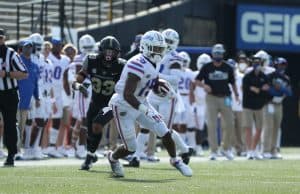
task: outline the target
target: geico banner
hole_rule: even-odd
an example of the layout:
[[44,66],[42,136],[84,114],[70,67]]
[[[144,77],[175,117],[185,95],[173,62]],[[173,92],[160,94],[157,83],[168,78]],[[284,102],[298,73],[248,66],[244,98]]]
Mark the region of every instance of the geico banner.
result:
[[279,6],[272,6],[250,5],[241,4],[237,7],[236,30],[236,45],[238,49],[264,49],[278,51],[285,51],[300,52],[300,8],[285,7]]

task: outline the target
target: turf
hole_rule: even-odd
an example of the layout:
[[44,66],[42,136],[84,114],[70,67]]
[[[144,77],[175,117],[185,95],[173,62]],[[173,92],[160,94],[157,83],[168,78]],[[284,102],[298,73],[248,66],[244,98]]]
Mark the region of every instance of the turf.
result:
[[[276,193],[300,193],[300,162],[296,160],[242,161],[202,161],[190,164],[194,172],[193,177],[189,178],[184,177],[167,163],[161,163],[155,164],[143,163],[141,168],[125,168],[125,178],[112,178],[108,164],[95,165],[92,170],[88,172],[78,170],[78,166],[51,166],[4,168],[0,168],[0,193],[11,193],[15,194],[20,193],[44,193],[64,193],[80,194],[87,193],[91,194],[94,193],[133,194],[152,193],[161,194],[170,193],[174,194],[207,193]],[[287,153],[294,153],[290,149]]]

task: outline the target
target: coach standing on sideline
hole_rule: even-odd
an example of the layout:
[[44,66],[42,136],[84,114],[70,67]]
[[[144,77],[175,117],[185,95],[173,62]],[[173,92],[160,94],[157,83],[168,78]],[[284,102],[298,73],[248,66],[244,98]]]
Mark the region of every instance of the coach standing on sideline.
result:
[[5,37],[4,30],[0,28],[0,63],[1,67],[0,74],[0,109],[3,115],[4,125],[4,143],[8,150],[8,155],[6,160],[3,166],[14,166],[14,156],[17,152],[17,140],[16,117],[17,109],[19,100],[17,80],[26,78],[28,76],[27,71],[24,65],[21,61],[18,54],[14,50],[10,48],[5,45]]
[[208,130],[208,134],[209,144],[211,151],[210,160],[216,160],[218,147],[217,138],[217,122],[218,114],[221,113],[224,123],[224,127],[222,132],[223,138],[223,153],[228,160],[233,160],[234,156],[230,150],[233,142],[230,142],[234,126],[234,121],[233,112],[231,108],[231,94],[229,86],[231,83],[234,94],[235,100],[239,102],[237,89],[235,84],[235,80],[233,68],[223,60],[225,50],[222,44],[215,44],[212,49],[212,57],[213,61],[203,66],[196,78],[196,84],[203,88],[207,92],[206,101],[207,106]]

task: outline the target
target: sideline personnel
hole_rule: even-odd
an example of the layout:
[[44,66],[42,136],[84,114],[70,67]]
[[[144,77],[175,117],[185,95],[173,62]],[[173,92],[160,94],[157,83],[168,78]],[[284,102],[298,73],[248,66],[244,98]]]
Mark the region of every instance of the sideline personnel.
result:
[[14,50],[10,48],[5,45],[5,34],[3,29],[0,29],[0,63],[1,67],[0,74],[0,110],[2,111],[4,123],[4,144],[7,148],[8,154],[6,161],[4,162],[4,166],[14,166],[14,156],[17,152],[17,140],[16,117],[17,109],[19,100],[17,80],[26,78],[28,76],[27,71],[24,65],[21,61],[18,54]]

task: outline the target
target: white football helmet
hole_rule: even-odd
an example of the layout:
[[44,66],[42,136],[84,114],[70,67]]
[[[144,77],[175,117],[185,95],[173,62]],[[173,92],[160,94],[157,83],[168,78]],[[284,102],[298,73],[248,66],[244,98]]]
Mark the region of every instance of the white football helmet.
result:
[[182,68],[187,69],[185,68],[190,68],[191,59],[188,53],[184,51],[183,51],[179,53],[179,57],[180,55],[183,59],[183,61]]
[[205,54],[201,54],[197,59],[197,69],[200,71],[203,66],[204,65],[208,63],[212,62],[212,61],[211,57],[207,54],[203,53]]
[[167,51],[173,51],[177,49],[179,42],[179,34],[174,30],[169,28],[169,29],[164,30],[162,33],[162,34],[165,39],[165,41],[167,45]]
[[93,52],[95,48],[95,43],[96,43],[94,38],[88,34],[84,34],[86,35],[81,36],[79,40],[79,49],[81,53],[86,54]]
[[35,34],[31,34],[29,37],[29,38],[33,44],[35,51],[36,54],[39,54],[41,52],[43,43],[44,41],[42,36],[38,33],[33,33]]
[[260,50],[253,56],[256,57],[260,58],[263,62],[263,66],[268,66],[270,63],[270,56],[267,52],[263,50]]
[[157,31],[152,30],[147,32],[142,36],[142,38],[140,42],[140,50],[142,54],[152,62],[156,64],[157,63],[161,61],[165,53],[166,48],[166,44],[164,38],[161,33]]

